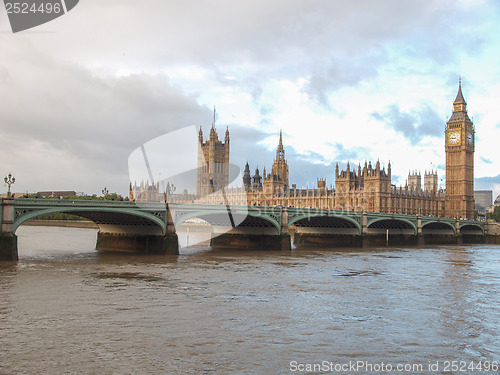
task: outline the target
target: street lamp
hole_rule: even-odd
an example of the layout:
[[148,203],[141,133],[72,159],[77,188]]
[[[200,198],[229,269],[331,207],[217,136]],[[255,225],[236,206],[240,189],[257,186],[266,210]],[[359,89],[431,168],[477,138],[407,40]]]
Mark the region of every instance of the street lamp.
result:
[[15,176],[14,178],[10,172],[4,179],[5,182],[8,186],[7,198],[11,198],[11,185],[15,183]]
[[171,184],[167,182],[167,186],[165,192],[165,201],[168,203],[171,197],[174,193],[176,190],[176,188],[174,184]]
[[102,194],[105,196],[107,196],[109,192],[107,188],[105,186],[103,190],[102,189]]

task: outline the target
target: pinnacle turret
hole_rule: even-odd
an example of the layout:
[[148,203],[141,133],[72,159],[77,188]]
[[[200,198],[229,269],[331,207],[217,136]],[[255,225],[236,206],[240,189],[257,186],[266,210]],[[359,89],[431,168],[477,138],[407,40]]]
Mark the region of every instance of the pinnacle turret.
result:
[[461,86],[461,78],[459,78],[459,87],[457,95],[455,100],[453,104],[455,105],[459,104],[463,104],[466,105],[466,102],[463,96]]

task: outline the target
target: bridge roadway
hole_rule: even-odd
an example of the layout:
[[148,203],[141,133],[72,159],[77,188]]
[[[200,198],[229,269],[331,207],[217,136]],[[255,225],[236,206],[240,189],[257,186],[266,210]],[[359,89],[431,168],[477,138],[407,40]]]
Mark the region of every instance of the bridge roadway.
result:
[[1,225],[0,242],[0,260],[17,260],[17,238],[15,234],[18,227],[27,221],[43,215],[54,213],[66,213],[80,216],[92,221],[99,227],[96,248],[100,250],[121,250],[148,253],[179,254],[179,248],[176,230],[183,223],[192,218],[200,218],[212,225],[213,232],[211,246],[233,246],[285,250],[291,250],[291,233],[295,245],[312,244],[327,244],[333,246],[352,246],[385,245],[388,236],[390,244],[402,244],[419,245],[427,243],[485,242],[485,223],[477,221],[410,215],[308,208],[296,208],[220,205],[169,204],[150,202],[30,199],[1,199],[0,210]]

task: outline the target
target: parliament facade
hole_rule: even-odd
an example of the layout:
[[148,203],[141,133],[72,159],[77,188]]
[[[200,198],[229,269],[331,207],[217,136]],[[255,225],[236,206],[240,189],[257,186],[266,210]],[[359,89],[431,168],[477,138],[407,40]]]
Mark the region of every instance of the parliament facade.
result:
[[318,178],[316,188],[297,188],[295,184],[289,185],[289,171],[281,131],[274,162],[269,172],[264,168],[261,176],[258,168],[251,174],[248,162],[244,169],[241,188],[225,188],[229,181],[229,131],[226,130],[224,142],[220,141],[213,123],[209,137],[205,142],[200,126],[196,194],[185,191],[174,194],[161,193],[156,185],[131,186],[130,198],[138,200],[166,200],[177,203],[197,203],[297,207],[306,207],[342,210],[352,210],[406,214],[415,214],[448,217],[474,218],[473,160],[475,135],[474,127],[467,113],[466,102],[463,96],[460,81],[458,92],[453,105],[453,113],[446,125],[445,134],[446,174],[446,190],[438,188],[438,177],[436,171],[426,171],[423,175],[423,182],[420,172],[410,172],[406,185],[397,187],[391,183],[391,166],[390,161],[384,168],[378,160],[375,164],[367,162],[353,166],[348,162],[345,170],[340,170],[338,164],[335,169],[335,181],[334,186],[327,187],[325,178]]

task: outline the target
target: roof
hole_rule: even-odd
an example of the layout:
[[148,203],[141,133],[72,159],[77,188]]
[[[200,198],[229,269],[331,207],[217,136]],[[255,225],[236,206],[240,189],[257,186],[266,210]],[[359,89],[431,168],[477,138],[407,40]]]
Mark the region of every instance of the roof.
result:
[[454,104],[459,104],[461,103],[466,104],[466,102],[463,96],[461,88],[461,79],[459,82],[459,87],[458,92],[456,98],[454,102]]

